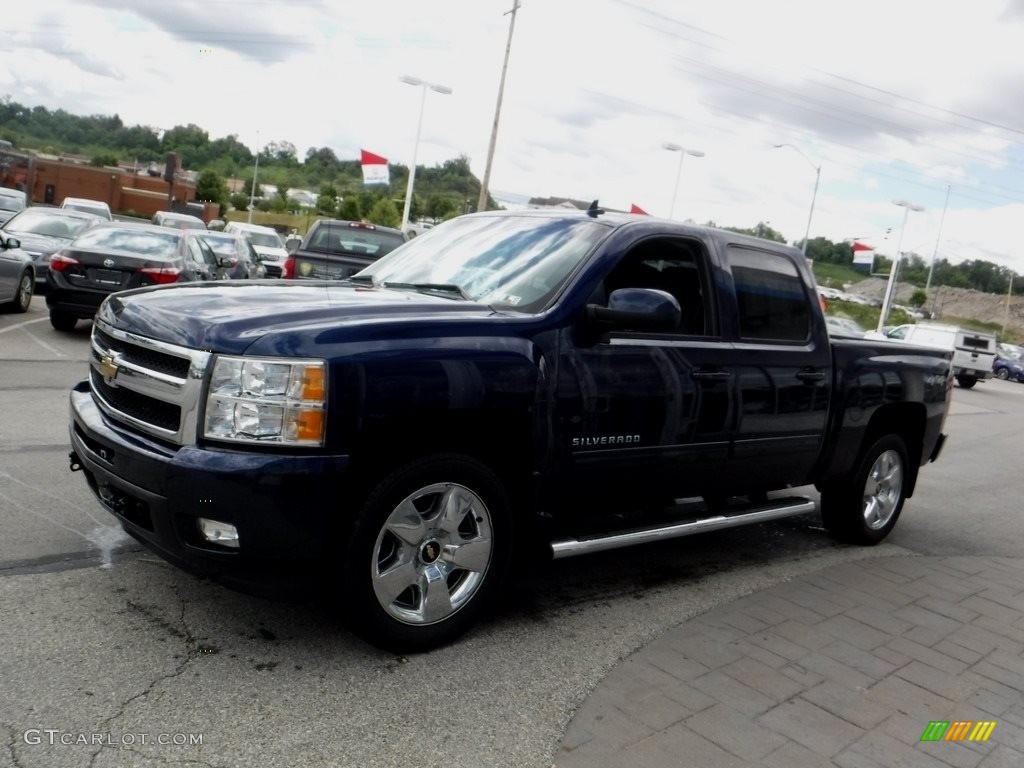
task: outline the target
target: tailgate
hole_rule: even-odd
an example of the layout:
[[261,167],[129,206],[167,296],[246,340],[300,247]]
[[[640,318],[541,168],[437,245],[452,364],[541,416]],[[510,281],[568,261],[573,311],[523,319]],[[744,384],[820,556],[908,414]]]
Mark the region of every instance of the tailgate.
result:
[[293,276],[297,279],[345,279],[367,267],[373,260],[354,257],[329,256],[298,251],[293,254],[295,265]]

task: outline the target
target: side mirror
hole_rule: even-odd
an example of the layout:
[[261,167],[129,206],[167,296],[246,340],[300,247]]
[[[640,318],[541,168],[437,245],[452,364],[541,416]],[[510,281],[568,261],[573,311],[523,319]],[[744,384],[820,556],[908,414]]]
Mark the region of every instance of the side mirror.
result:
[[234,266],[234,260],[230,257],[223,256],[219,256],[217,259],[217,266],[220,267],[225,268]]
[[681,308],[676,298],[668,292],[656,289],[642,288],[621,288],[611,293],[607,307],[587,305],[587,317],[593,323],[613,329],[653,332],[678,330],[682,315]]
[[4,249],[15,249],[20,248],[21,243],[18,239],[11,237],[5,238],[0,238],[0,245]]

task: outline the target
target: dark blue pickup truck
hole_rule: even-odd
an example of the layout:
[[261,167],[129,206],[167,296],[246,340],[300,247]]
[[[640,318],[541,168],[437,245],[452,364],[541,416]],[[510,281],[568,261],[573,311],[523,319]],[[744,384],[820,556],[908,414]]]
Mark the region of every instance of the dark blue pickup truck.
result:
[[129,533],[173,563],[241,585],[312,562],[326,572],[355,631],[383,647],[410,651],[446,642],[465,630],[490,600],[499,581],[539,543],[555,558],[812,512],[812,500],[773,492],[814,483],[820,490],[824,526],[843,540],[871,545],[890,533],[923,465],[939,455],[952,386],[950,354],[896,343],[829,339],[811,273],[797,249],[732,233],[594,209],[586,213],[487,213],[461,217],[434,228],[346,280],[198,284],[124,291],[105,300],[94,322],[90,376],[71,391],[71,463]]

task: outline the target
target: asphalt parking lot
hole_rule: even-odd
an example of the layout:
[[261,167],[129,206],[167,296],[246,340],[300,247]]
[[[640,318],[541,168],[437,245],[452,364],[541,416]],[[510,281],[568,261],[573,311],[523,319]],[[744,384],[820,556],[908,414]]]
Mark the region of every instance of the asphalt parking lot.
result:
[[628,654],[687,619],[761,589],[846,561],[891,554],[1020,556],[1020,436],[1024,420],[1024,386],[995,380],[966,391],[957,389],[947,429],[951,436],[939,463],[926,468],[894,534],[880,547],[865,549],[836,545],[811,516],[540,566],[521,572],[495,613],[458,644],[423,655],[399,658],[373,649],[347,633],[327,609],[309,602],[281,603],[240,594],[180,572],[134,544],[92,498],[82,478],[67,471],[67,389],[85,373],[89,326],[83,321],[72,335],[51,330],[42,297],[36,297],[28,315],[0,315],[0,641],[0,762],[24,768],[71,766],[391,766],[549,766],[571,716],[589,692]]

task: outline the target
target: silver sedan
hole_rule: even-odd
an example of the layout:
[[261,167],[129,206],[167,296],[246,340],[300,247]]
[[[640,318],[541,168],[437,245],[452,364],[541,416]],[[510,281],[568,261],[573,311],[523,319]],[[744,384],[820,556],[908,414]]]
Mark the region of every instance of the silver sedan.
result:
[[33,293],[35,282],[35,273],[31,257],[21,249],[19,241],[0,229],[0,309],[22,313],[28,310]]

